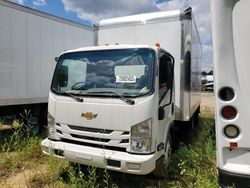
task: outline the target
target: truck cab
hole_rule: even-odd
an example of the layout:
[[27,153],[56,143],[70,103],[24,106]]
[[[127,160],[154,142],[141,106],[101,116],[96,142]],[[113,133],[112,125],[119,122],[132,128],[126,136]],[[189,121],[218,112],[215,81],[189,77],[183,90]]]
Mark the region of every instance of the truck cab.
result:
[[171,152],[171,130],[174,124],[175,115],[174,102],[174,60],[173,56],[158,46],[136,45],[108,45],[83,48],[67,51],[60,55],[55,70],[49,94],[48,115],[48,130],[49,134],[48,138],[42,141],[42,149],[45,154],[53,155],[60,158],[64,158],[72,162],[104,168],[112,170],[141,175],[159,171],[163,174]]

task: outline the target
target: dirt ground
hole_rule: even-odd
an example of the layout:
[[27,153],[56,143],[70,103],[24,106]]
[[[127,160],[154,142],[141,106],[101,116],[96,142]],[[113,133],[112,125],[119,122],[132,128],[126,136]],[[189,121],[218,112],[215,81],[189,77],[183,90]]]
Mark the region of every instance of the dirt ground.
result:
[[47,169],[48,168],[46,164],[44,165],[40,165],[40,164],[35,167],[36,168],[30,169],[21,169],[21,171],[16,173],[12,173],[9,177],[5,179],[1,179],[0,182],[0,187],[3,188],[29,188],[31,187],[29,183],[30,178],[36,176],[42,175],[42,174],[46,173]]
[[204,92],[203,94],[202,92],[201,106],[203,107],[207,106],[205,107],[213,108],[214,110],[215,106],[215,97],[213,92]]

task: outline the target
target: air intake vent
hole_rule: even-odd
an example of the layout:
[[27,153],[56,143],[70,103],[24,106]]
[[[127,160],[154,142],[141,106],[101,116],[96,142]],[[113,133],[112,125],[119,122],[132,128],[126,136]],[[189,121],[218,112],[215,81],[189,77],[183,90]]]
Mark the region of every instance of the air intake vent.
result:
[[63,134],[61,130],[56,129],[56,132],[60,134]]
[[121,140],[120,144],[121,143],[129,143],[129,139],[125,139]]
[[106,134],[110,134],[114,131],[111,130],[103,129],[92,128],[82,127],[78,126],[68,125],[70,129],[75,130],[87,132],[98,133]]
[[112,160],[108,159],[107,162],[108,166],[116,167],[120,168],[121,166],[121,162],[120,161]]
[[125,133],[124,131],[122,135],[129,135],[129,132],[126,131]]
[[56,126],[62,127],[61,126],[59,123],[56,123]]
[[85,136],[79,135],[71,134],[72,137],[86,140],[89,140],[101,142],[109,142],[110,140],[111,139],[98,138]]

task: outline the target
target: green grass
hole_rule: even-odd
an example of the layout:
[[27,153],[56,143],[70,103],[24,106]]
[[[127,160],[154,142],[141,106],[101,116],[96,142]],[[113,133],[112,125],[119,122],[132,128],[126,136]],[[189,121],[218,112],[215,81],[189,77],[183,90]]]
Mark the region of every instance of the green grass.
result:
[[202,114],[200,120],[200,125],[193,130],[190,134],[186,134],[185,143],[173,154],[171,158],[171,162],[169,168],[169,179],[167,184],[169,188],[170,187],[217,187],[216,165],[215,158],[216,154],[215,141],[215,135],[213,114],[210,109],[206,108],[202,110]]
[[1,134],[0,146],[0,176],[3,177],[7,177],[12,173],[19,172],[21,169],[26,168],[30,168],[36,165],[37,162],[43,160],[44,156],[42,154],[40,147],[40,143],[41,139],[40,137],[36,137],[31,135],[29,129],[26,128],[28,127],[19,126],[19,127],[11,129],[10,129],[4,132],[5,136],[3,138],[3,134]]
[[164,180],[158,180],[151,176],[137,176],[124,174],[116,172],[110,172],[106,170],[98,169],[91,167],[83,167],[71,164],[67,161],[48,156],[43,155],[40,148],[40,141],[47,136],[43,135],[35,136],[28,134],[26,130],[19,127],[5,135],[0,133],[1,137],[0,144],[1,144],[0,153],[0,176],[6,179],[14,173],[17,173],[26,169],[35,169],[35,172],[27,179],[27,187],[71,187],[75,188],[80,187],[88,188],[117,187],[145,187],[149,188],[158,187],[209,187],[217,187],[216,167],[215,156],[215,142],[214,121],[213,114],[210,109],[204,108],[200,117],[200,125],[190,132],[184,135],[184,139],[180,147],[172,156],[168,172],[169,176]]
[[[47,136],[43,135],[34,136],[34,135],[28,133],[31,132],[22,126],[18,126],[20,127],[5,132],[5,135],[1,134],[2,138],[0,141],[1,146],[0,151],[0,176],[4,179],[8,178],[13,174],[29,169],[35,169],[36,172],[29,178],[28,176],[27,187],[80,187],[87,188],[91,187],[95,188],[102,187],[112,188],[117,187],[106,170],[102,170],[91,167],[86,167],[84,168],[78,165],[74,165],[65,160],[58,159],[54,157],[48,156],[43,155],[41,149],[40,142]],[[42,169],[38,168],[42,167]]]

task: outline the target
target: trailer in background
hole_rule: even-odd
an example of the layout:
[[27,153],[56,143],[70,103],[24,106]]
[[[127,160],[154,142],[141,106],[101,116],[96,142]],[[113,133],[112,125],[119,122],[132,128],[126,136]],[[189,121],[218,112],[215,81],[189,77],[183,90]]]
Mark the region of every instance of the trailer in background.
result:
[[[94,34],[92,28],[35,10],[6,1],[0,0],[0,84],[0,111],[4,112],[11,107],[16,110],[20,106],[22,109],[25,104],[27,108],[31,108],[35,116],[39,116],[41,112],[45,112],[48,100],[48,94],[54,68],[56,63],[54,60],[55,56],[68,49],[76,48],[86,46],[92,46],[94,43]],[[37,122],[37,117],[33,121]]]

